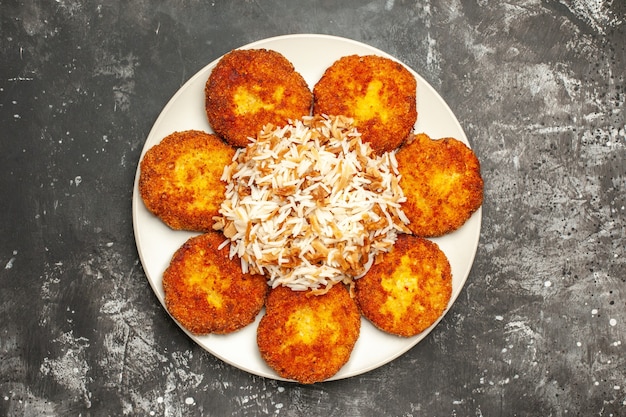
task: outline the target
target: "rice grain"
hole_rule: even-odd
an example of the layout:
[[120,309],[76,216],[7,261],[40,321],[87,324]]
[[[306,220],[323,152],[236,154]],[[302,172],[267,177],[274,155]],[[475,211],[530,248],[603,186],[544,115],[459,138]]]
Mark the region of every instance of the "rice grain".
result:
[[283,285],[295,290],[312,289],[321,294],[340,281],[349,285],[368,271],[378,254],[389,251],[395,242],[398,233],[410,233],[407,227],[408,221],[399,204],[406,200],[399,184],[399,176],[394,151],[378,155],[374,154],[368,143],[363,143],[351,119],[341,116],[313,116],[294,121],[283,127],[267,126],[244,148],[238,149],[231,164],[224,168],[222,179],[228,184],[225,198],[213,228],[223,231],[227,239],[223,244],[230,245],[230,257],[239,256],[244,271],[266,275],[272,287]]

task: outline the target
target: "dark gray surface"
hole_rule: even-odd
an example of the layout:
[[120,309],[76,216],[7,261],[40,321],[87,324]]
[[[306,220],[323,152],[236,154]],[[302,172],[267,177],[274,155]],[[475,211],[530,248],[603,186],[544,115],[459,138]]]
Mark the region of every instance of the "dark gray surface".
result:
[[[497,1],[237,1],[0,1],[0,354],[0,415],[21,416],[58,415],[279,416],[626,416],[626,142],[624,104],[626,93],[626,4],[623,0]],[[456,304],[427,339],[393,362],[358,377],[309,387],[256,377],[229,366],[194,345],[169,318],[150,289],[139,261],[132,230],[131,203],[133,180],[143,142],[162,107],[190,76],[225,52],[255,40],[288,33],[324,33],[353,38],[389,52],[411,66],[439,91],[458,117],[480,159],[486,184],[481,238],[473,270]]]

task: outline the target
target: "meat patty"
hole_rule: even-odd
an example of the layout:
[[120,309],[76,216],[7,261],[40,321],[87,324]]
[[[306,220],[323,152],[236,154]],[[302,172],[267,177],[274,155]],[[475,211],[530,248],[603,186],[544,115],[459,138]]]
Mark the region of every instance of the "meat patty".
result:
[[171,133],[158,144],[148,150],[141,161],[138,187],[143,201],[148,210],[158,217],[171,228],[177,230],[204,231],[212,230],[214,216],[218,216],[221,203],[225,197],[226,184],[220,180],[225,166],[231,163],[235,149],[214,135],[195,130]]
[[343,284],[336,284],[329,291],[322,295],[314,295],[309,291],[294,291],[287,287],[280,286],[270,291],[266,305],[266,311],[259,324],[257,331],[257,342],[261,355],[268,365],[276,371],[281,377],[294,380],[304,384],[310,384],[328,379],[337,373],[348,360],[360,332],[360,314],[356,304]]
[[378,154],[396,149],[409,135],[417,119],[416,104],[416,79],[402,64],[387,58],[371,55],[362,56],[351,55],[340,58],[329,67],[314,87],[314,114],[343,115],[354,119],[355,126],[362,136],[363,141],[369,142],[373,150]]
[[483,181],[480,171],[479,161],[474,152],[462,142],[453,138],[434,140],[425,134],[418,134],[400,148],[396,154],[398,169],[401,175],[400,185],[406,197],[406,202],[402,204],[402,209],[410,221],[409,228],[415,235],[426,237],[434,237],[443,235],[460,228],[483,203]]
[[357,302],[363,315],[377,327],[386,332],[405,337],[417,335],[437,321],[446,309],[451,296],[452,280],[450,264],[446,256],[434,242],[411,235],[403,234],[398,236],[392,252],[382,255],[382,261],[373,265],[367,274],[356,281],[355,292]]
[[252,49],[250,50],[234,50],[223,56],[211,73],[205,85],[205,108],[209,123],[215,132],[233,146],[244,147],[249,143],[249,137],[255,137],[265,125],[284,126],[289,119],[295,120],[311,114],[312,94],[304,79],[283,55],[275,51],[263,49]]
[[220,232],[209,232],[191,238],[176,251],[163,275],[162,283],[165,297],[165,304],[168,311],[184,328],[197,335],[212,333],[222,334],[231,333],[252,323],[264,304],[269,287],[264,277],[260,275],[243,274],[238,261],[230,258],[228,247],[217,249],[224,239]]

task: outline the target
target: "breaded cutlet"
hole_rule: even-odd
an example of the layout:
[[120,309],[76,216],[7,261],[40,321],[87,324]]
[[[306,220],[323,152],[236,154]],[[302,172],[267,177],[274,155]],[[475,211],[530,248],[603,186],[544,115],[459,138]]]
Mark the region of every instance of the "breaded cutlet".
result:
[[148,210],[161,219],[166,225],[175,230],[204,231],[212,230],[214,216],[218,216],[221,203],[225,197],[226,184],[220,180],[225,166],[230,164],[236,150],[216,136],[196,129],[169,134],[158,144],[149,149],[143,157],[141,162],[138,188],[143,201]]
[[343,284],[336,284],[327,293],[315,296],[308,291],[294,291],[287,287],[280,286],[270,291],[266,304],[266,311],[259,324],[257,331],[257,343],[262,357],[270,367],[276,371],[283,378],[295,380],[304,384],[310,384],[328,379],[337,373],[349,358],[360,332],[360,314],[356,304]]
[[389,333],[405,337],[417,335],[430,326],[444,313],[451,296],[452,282],[451,269],[448,259],[435,242],[406,234],[399,235],[391,252],[382,255],[382,261],[373,265],[366,275],[357,280],[355,286],[355,297],[363,315],[378,328]]
[[312,94],[305,80],[295,69],[291,62],[277,51],[262,49],[251,49],[249,50],[234,50],[223,56],[212,71],[205,85],[205,109],[209,123],[215,132],[233,146],[244,147],[249,143],[249,137],[255,137],[267,123],[279,127],[287,124],[288,120],[294,120],[311,114]]
[[176,251],[163,275],[162,285],[164,290],[165,304],[168,311],[184,328],[196,335],[212,333],[221,334],[231,333],[252,323],[264,305],[265,299],[269,289],[265,277],[259,275],[243,274],[238,260],[229,258],[229,247],[218,249],[224,238],[220,232],[209,232],[189,239]]
[[483,196],[483,181],[480,171],[479,161],[474,152],[462,142],[453,138],[446,138],[434,140],[425,134],[416,134],[397,151],[396,158],[401,176],[400,185],[404,192],[407,201],[402,204],[402,209],[410,221],[408,228],[416,235],[424,237],[436,237],[452,232],[462,226],[482,204]]
[[369,142],[373,150],[378,154],[397,149],[409,135],[417,119],[416,102],[416,78],[401,64],[388,58],[372,55],[349,55],[339,59],[326,69],[323,75],[313,88],[314,100],[313,114],[342,115],[352,118],[357,129],[361,134],[364,142]]

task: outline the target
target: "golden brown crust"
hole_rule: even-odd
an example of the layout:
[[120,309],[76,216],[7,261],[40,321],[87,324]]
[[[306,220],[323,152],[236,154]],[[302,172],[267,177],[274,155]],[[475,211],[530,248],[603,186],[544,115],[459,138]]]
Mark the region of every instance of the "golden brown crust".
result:
[[266,305],[266,312],[259,324],[257,331],[257,341],[260,352],[265,362],[283,378],[292,379],[304,384],[309,384],[325,380],[335,375],[348,360],[360,332],[360,315],[357,305],[343,285],[337,283],[325,295],[315,295],[302,291],[294,291],[286,287],[278,287],[270,291]]
[[447,257],[434,242],[411,235],[399,235],[392,251],[382,256],[382,261],[374,265],[366,275],[356,281],[356,299],[363,315],[377,327],[386,332],[405,337],[417,335],[433,324],[444,312],[450,299],[452,281],[451,270]]
[[264,276],[243,274],[237,259],[230,259],[228,246],[218,251],[218,247],[225,238],[219,232],[210,232],[205,234],[193,237],[183,244],[174,255],[164,274],[162,283],[164,291],[166,308],[181,325],[192,333],[200,335],[211,333],[223,334],[233,332],[253,322],[255,318],[262,308],[269,288]]
[[169,134],[158,144],[148,150],[142,159],[139,183],[139,191],[146,207],[172,229],[179,230],[204,231],[212,230],[214,216],[219,215],[220,204],[224,199],[226,184],[220,180],[224,167],[231,162],[236,150],[216,136],[200,131],[191,130]]
[[453,138],[433,140],[425,134],[417,134],[398,150],[396,157],[401,178],[400,183],[407,199],[402,208],[410,221],[409,228],[415,235],[426,237],[437,237],[453,231],[461,227],[482,204],[483,198],[483,180],[481,176],[479,161],[474,152],[463,143]]
[[387,58],[370,55],[363,56],[351,55],[340,58],[329,67],[314,87],[314,114],[341,115],[353,118],[356,126],[364,141],[369,142],[375,152],[379,154],[396,149],[408,136],[417,118],[416,105],[416,79],[402,64]]
[[275,51],[262,49],[234,50],[225,55],[214,68],[205,85],[205,108],[207,116],[213,130],[233,146],[244,147],[249,143],[248,137],[254,137],[262,130],[263,126],[270,123],[276,126],[282,126],[290,119],[294,120],[310,114],[312,94],[306,82],[289,61],[281,54]]

